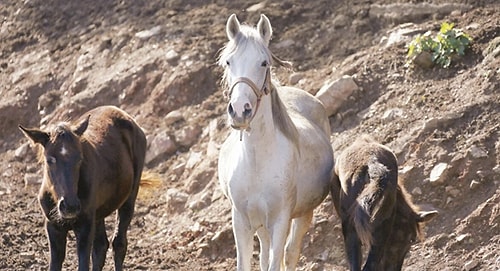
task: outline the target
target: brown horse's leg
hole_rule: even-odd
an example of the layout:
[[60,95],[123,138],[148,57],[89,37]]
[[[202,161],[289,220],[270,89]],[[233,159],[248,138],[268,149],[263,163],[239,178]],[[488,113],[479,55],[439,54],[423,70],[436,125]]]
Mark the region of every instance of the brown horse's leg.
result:
[[123,264],[127,250],[128,241],[127,240],[127,231],[132,219],[134,213],[135,203],[137,195],[138,189],[138,185],[137,185],[125,203],[118,209],[117,220],[117,225],[115,233],[112,244],[114,252],[115,271],[119,271],[123,270]]
[[50,259],[50,266],[49,271],[58,271],[62,269],[62,265],[65,257],[67,236],[68,231],[57,226],[49,221],[46,221],[46,229],[49,241],[51,258]]
[[88,218],[83,221],[75,226],[74,230],[76,238],[77,243],[78,265],[78,271],[88,271],[90,264],[90,257],[95,231],[95,222],[93,216],[92,218]]
[[96,221],[95,235],[93,244],[92,259],[92,271],[101,271],[105,263],[106,255],[109,245],[109,242],[106,235],[106,231],[104,221],[104,219],[100,219],[102,220]]

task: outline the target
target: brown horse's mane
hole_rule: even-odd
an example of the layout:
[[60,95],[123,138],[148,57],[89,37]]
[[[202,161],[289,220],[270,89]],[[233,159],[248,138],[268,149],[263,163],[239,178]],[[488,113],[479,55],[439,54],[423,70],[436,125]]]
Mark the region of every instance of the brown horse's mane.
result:
[[401,216],[407,218],[411,223],[411,230],[416,233],[418,238],[421,240],[424,238],[422,231],[422,227],[421,223],[417,221],[417,213],[421,209],[413,203],[411,195],[407,191],[401,183],[400,184],[401,179],[398,180],[397,197],[397,203],[398,201],[396,212]]

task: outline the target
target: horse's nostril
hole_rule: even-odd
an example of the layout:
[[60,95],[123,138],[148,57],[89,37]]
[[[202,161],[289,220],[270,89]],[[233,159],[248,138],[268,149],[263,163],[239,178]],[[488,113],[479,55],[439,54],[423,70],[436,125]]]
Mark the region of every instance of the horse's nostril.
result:
[[70,204],[68,201],[63,198],[59,201],[59,210],[63,216],[67,215],[71,216],[75,215],[79,213],[81,209],[80,202],[78,201],[76,201]]
[[248,103],[247,102],[244,106],[244,110],[243,115],[245,117],[250,117],[252,113],[252,108],[250,104]]
[[231,103],[230,105],[229,103],[228,108],[227,110],[230,116],[233,117],[235,116],[235,112]]

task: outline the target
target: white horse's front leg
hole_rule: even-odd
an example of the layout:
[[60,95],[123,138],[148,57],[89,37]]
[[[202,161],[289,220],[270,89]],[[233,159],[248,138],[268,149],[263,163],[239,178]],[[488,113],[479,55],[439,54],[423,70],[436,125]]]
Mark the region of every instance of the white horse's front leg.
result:
[[233,231],[236,245],[237,255],[237,271],[251,271],[251,261],[253,250],[253,238],[254,232],[252,230],[247,217],[243,214],[239,213],[234,207],[232,211]]
[[259,257],[260,261],[260,269],[263,270],[268,270],[269,266],[269,261],[270,243],[270,239],[268,229],[262,227],[257,230],[257,234],[259,239],[260,249],[260,253]]
[[309,229],[313,215],[313,209],[310,212],[301,217],[296,218],[293,220],[290,235],[287,241],[285,252],[285,271],[295,271],[300,254],[302,245],[302,241],[303,237]]
[[288,213],[287,215],[281,215],[275,222],[272,227],[271,232],[271,243],[270,266],[269,271],[279,271],[283,269],[285,245],[290,227],[291,217]]

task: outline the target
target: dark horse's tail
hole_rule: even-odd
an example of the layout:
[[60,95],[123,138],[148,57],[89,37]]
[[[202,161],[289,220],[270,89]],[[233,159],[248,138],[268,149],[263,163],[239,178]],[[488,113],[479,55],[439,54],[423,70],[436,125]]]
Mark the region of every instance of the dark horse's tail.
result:
[[387,167],[377,161],[372,161],[365,168],[352,178],[357,178],[356,182],[363,187],[354,204],[351,211],[354,226],[362,243],[367,246],[371,245],[373,241],[372,233],[375,227],[385,220],[390,218],[395,201],[395,197],[391,195],[391,189],[386,189],[389,186],[397,185],[397,174],[394,181],[393,175]]

